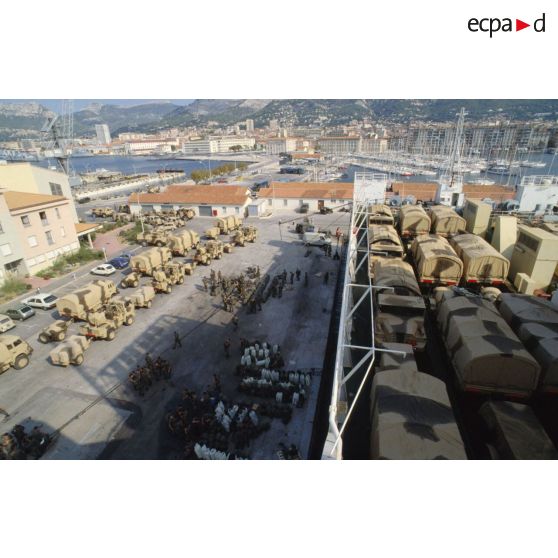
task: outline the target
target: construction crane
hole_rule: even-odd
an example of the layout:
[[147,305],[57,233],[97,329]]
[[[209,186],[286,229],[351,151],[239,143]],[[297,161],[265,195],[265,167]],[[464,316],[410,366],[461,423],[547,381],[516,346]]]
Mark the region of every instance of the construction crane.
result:
[[70,170],[69,163],[69,156],[73,141],[73,100],[63,100],[61,114],[48,118],[41,130],[44,135],[43,150],[45,157],[53,157],[62,171],[68,175]]

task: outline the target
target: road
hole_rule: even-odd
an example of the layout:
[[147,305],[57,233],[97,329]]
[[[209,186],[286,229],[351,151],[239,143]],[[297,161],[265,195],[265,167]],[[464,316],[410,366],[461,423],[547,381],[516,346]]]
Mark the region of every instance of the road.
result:
[[[316,286],[311,297],[300,288],[271,303],[256,319],[241,313],[241,329],[234,333],[230,321],[232,316],[221,309],[220,301],[209,297],[202,288],[201,277],[209,275],[209,269],[201,266],[169,295],[157,295],[152,309],[138,309],[135,324],[118,329],[115,341],[95,341],[86,353],[83,366],[63,368],[51,365],[47,357],[54,344],[42,345],[36,339],[39,329],[56,317],[56,312],[37,311],[37,315],[12,331],[27,339],[34,349],[29,366],[19,371],[10,369],[0,376],[0,408],[8,414],[1,422],[5,432],[20,422],[28,428],[40,423],[47,431],[58,433],[57,442],[45,458],[86,459],[102,457],[129,458],[156,458],[177,456],[166,448],[161,430],[169,405],[175,404],[182,388],[188,387],[201,393],[211,381],[213,373],[222,371],[228,397],[236,397],[235,360],[223,363],[222,342],[228,334],[236,345],[241,334],[251,338],[266,338],[288,348],[288,367],[321,367],[327,334],[333,278],[329,285],[322,284],[321,275],[325,269],[334,274],[337,262],[320,254],[321,250],[308,251],[286,225],[278,226],[279,220],[299,215],[292,213],[279,213],[268,219],[251,221],[261,231],[257,243],[240,248],[212,264],[211,268],[226,274],[237,273],[250,265],[259,264],[263,272],[276,272],[298,268],[310,272],[310,282]],[[172,381],[158,384],[141,399],[127,384],[127,373],[143,360],[148,351],[154,356],[162,354],[172,362],[174,373]],[[288,426],[278,422],[254,449],[256,457],[267,458],[273,456],[278,438],[287,437],[302,446],[307,439],[314,411],[308,406],[299,412]],[[337,213],[333,215],[315,217],[317,225],[329,224],[333,227],[348,219],[346,214]],[[88,282],[91,277],[84,271],[72,284],[54,288],[55,293],[64,293]],[[201,233],[213,219],[196,218],[187,226]],[[174,352],[171,347],[175,330],[183,340],[183,350]],[[69,334],[76,333],[79,324],[72,324]]]

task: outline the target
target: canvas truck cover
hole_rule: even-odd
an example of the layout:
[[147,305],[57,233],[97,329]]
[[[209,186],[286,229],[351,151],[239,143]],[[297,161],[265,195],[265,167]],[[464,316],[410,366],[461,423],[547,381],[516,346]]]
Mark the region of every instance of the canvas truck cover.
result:
[[388,287],[393,288],[393,291],[389,290],[387,291],[395,294],[412,295],[421,296],[420,289],[415,277],[414,270],[410,264],[399,259],[379,257],[372,257],[370,265],[370,273],[373,284],[377,287]]
[[464,282],[499,284],[504,282],[507,276],[510,264],[509,260],[497,252],[490,244],[480,237],[476,235],[467,233],[451,237],[450,244],[463,262],[463,273],[462,278]]
[[450,403],[444,383],[437,378],[417,371],[391,369],[375,373],[372,385],[371,398],[372,419],[370,457],[374,459],[467,459],[466,452]]
[[525,347],[533,356],[541,366],[541,374],[540,387],[544,392],[558,393],[558,332],[554,329],[538,323],[531,322],[520,325],[517,335],[523,343]]
[[413,236],[430,233],[431,219],[425,211],[422,206],[416,205],[405,205],[400,208],[399,223],[399,229],[402,236]]
[[463,266],[462,262],[445,238],[432,234],[421,235],[416,237],[411,246],[411,252],[413,256],[418,277],[419,283],[432,283],[444,285],[458,284],[462,275]]
[[373,204],[368,207],[368,212],[369,224],[380,224],[391,225],[393,226],[394,222],[394,218],[392,213],[390,209],[387,205],[379,204]]
[[505,401],[489,401],[482,405],[479,412],[490,433],[491,441],[495,448],[500,459],[558,459],[558,452],[542,426],[529,406],[518,403]]
[[539,381],[540,366],[524,347],[507,323],[490,307],[491,303],[478,297],[458,297],[442,300],[438,310],[438,321],[449,356],[453,364],[461,388],[467,391],[494,392],[523,397],[528,397],[536,390]]
[[108,301],[114,292],[116,292],[116,288],[113,282],[100,280],[88,284],[82,289],[77,290],[63,297],[59,298],[56,302],[56,306],[60,315],[81,319],[85,319],[87,312],[98,309],[103,304]]
[[403,253],[403,247],[396,231],[393,226],[387,225],[372,225],[368,227],[369,251],[374,252],[385,253],[392,256],[402,257]]
[[431,222],[432,220],[431,232],[444,235],[456,234],[466,230],[466,221],[461,217],[452,209],[449,207],[440,205],[431,207]]
[[498,308],[500,313],[509,325],[515,330],[524,323],[541,323],[558,331],[558,309],[550,302],[538,297],[528,295],[509,293],[502,293],[498,299]]
[[422,297],[387,294],[379,294],[378,299],[378,306],[379,310],[374,321],[374,329],[377,340],[383,342],[398,342],[412,345],[418,349],[424,349],[427,339],[424,325],[425,313],[425,304]]

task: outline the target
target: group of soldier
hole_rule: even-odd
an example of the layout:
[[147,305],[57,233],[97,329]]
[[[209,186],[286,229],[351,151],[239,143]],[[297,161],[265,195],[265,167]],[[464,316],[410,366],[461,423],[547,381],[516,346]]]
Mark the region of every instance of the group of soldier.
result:
[[133,387],[139,394],[141,397],[153,384],[153,383],[162,379],[170,379],[172,374],[171,364],[160,356],[153,360],[148,352],[145,359],[145,365],[138,365],[135,370],[129,373],[128,378]]
[[28,433],[23,426],[18,424],[14,426],[11,432],[3,434],[0,447],[0,460],[29,459],[38,459],[44,454],[51,441],[51,437],[36,426]]
[[243,273],[228,276],[222,275],[220,271],[211,270],[209,277],[202,278],[205,291],[210,293],[211,296],[221,295],[224,310],[232,313],[236,304],[246,304],[256,289],[260,276],[260,270],[258,265],[254,268],[250,268],[247,273]]

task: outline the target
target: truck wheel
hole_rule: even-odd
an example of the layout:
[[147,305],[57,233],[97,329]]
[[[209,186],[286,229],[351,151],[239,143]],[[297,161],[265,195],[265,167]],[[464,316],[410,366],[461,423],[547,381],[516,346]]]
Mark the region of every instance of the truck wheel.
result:
[[134,320],[135,319],[131,316],[130,316],[126,319],[125,324],[128,326],[132,324],[133,324]]
[[108,330],[106,339],[109,341],[113,340],[114,339],[116,334],[114,328],[113,330],[112,328]]
[[24,368],[29,364],[29,360],[27,355],[22,354],[18,356],[15,360],[14,365],[13,365],[16,370],[19,370]]
[[47,334],[43,333],[40,333],[38,339],[40,342],[45,344],[49,342],[49,338]]
[[133,283],[133,287],[135,288],[138,287],[139,283],[138,281],[134,281]]
[[66,333],[64,332],[59,332],[57,336],[57,341],[63,341],[66,337]]
[[147,301],[145,306],[146,306],[147,309],[151,308],[152,304],[152,301],[150,300],[148,301]]
[[81,365],[84,361],[84,356],[80,354],[75,358],[74,363],[77,366]]
[[145,241],[142,241],[141,244],[143,247],[147,247],[148,245],[149,244]]
[[182,277],[178,280],[178,284],[181,285],[184,283],[184,278]]

